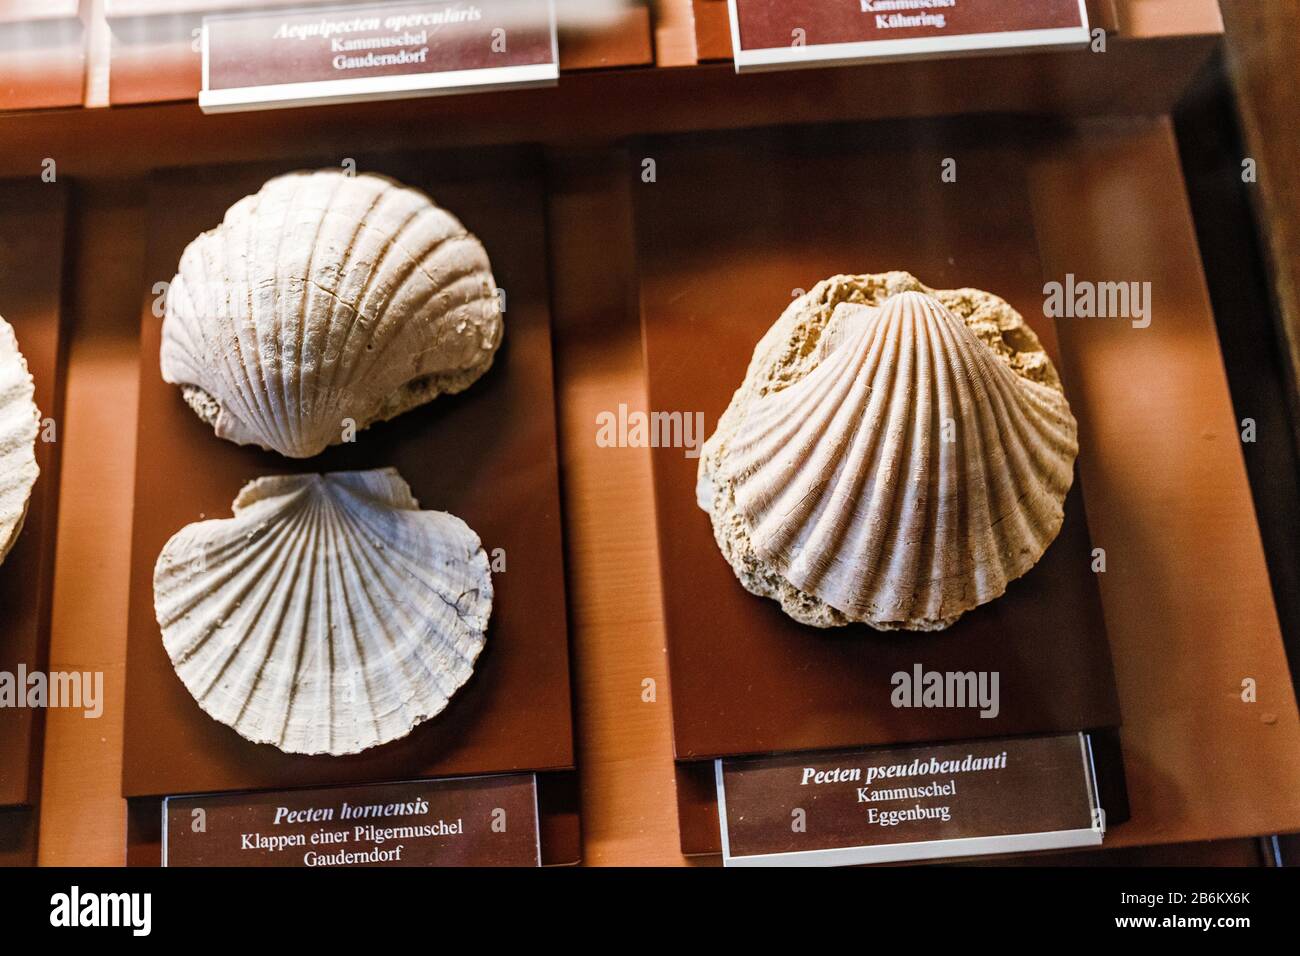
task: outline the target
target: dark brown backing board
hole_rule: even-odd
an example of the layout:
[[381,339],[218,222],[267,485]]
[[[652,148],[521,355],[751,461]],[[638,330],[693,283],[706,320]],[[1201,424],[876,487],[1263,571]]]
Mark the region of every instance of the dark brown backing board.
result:
[[[62,291],[67,192],[60,184],[43,183],[34,175],[29,182],[0,182],[0,226],[5,234],[0,246],[0,313],[12,326],[35,383],[35,400],[43,419],[53,419],[56,439],[61,428],[64,358],[62,319]],[[37,439],[36,456],[40,472],[32,493],[22,532],[0,569],[0,671],[13,673],[21,662],[29,671],[46,669],[50,633],[59,482],[60,444]],[[37,808],[39,800],[43,714],[26,708],[0,709],[0,864],[35,863]]]
[[[1042,313],[1043,284],[1017,131],[1010,125],[924,123],[679,138],[643,144],[637,154],[656,159],[656,181],[637,187],[642,312],[650,409],[705,413],[707,435],[738,385],[757,341],[798,291],[836,273],[908,270],[933,288],[975,286],[1001,295],[1020,311],[1056,357],[1055,329]],[[865,627],[820,631],[787,619],[776,603],[745,593],[718,550],[707,517],[694,503],[696,463],[676,448],[652,451],[673,707],[675,754],[680,761],[726,755],[1057,732],[1118,725],[1119,713],[1079,483],[1067,499],[1065,527],[1037,566],[1002,597],[937,634],[880,634]],[[896,709],[890,705],[891,675],[920,663],[927,670],[1000,672],[1001,713],[989,720],[968,709]],[[958,182],[941,182],[941,162],[957,158]]]
[[[132,556],[123,791],[128,798],[197,792],[298,787],[573,767],[573,754],[542,188],[538,163],[530,150],[503,150],[431,157],[358,158],[358,169],[384,173],[425,189],[483,240],[508,303],[504,343],[492,370],[470,389],[358,434],[358,441],[301,463],[220,440],[186,407],[177,390],[161,381],[157,361],[161,320],[153,316],[153,283],[170,280],[186,242],[217,224],[228,206],[276,173],[321,164],[213,168],[158,177],[153,188],[141,339],[142,357],[135,523]],[[400,741],[346,758],[294,756],[248,742],[202,713],[171,669],[153,613],[152,570],[157,555],[172,533],[200,516],[228,516],[234,495],[246,480],[265,474],[397,466],[424,507],[457,513],[479,533],[486,549],[505,548],[508,570],[494,575],[495,599],[487,646],[472,678],[443,713]]]

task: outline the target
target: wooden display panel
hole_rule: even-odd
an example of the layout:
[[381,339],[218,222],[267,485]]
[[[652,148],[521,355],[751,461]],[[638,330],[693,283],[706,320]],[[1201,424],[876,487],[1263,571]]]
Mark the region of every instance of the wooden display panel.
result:
[[[114,105],[196,99],[201,86],[201,59],[197,39],[204,15],[281,7],[298,9],[309,4],[302,0],[107,0],[106,12],[112,36],[110,75],[110,100]],[[584,5],[587,0],[557,0],[560,64],[565,71],[645,65],[653,62],[649,6],[638,1],[592,20]]]
[[697,56],[699,62],[728,61],[732,59],[733,51],[727,0],[690,0],[695,24]]
[[[43,420],[52,420],[56,439],[62,427],[63,374],[62,291],[67,192],[59,185],[42,183],[34,178],[26,183],[0,183],[0,225],[6,238],[0,245],[0,313],[13,328],[35,383],[35,400]],[[48,661],[59,482],[60,443],[38,439],[35,452],[40,474],[34,486],[23,528],[0,570],[0,671],[13,674],[21,663],[30,671],[45,671]],[[35,863],[37,811],[39,805],[43,712],[22,708],[0,708],[0,866]]]
[[[704,412],[707,436],[741,381],[755,344],[794,296],[832,274],[907,270],[934,288],[979,287],[1000,295],[1021,313],[1059,363],[1053,323],[1042,315],[1042,267],[1037,256],[1022,146],[1012,130],[932,125],[805,131],[772,130],[737,138],[698,137],[646,144],[644,154],[656,157],[658,180],[638,192],[641,297],[649,399],[652,411]],[[860,626],[822,630],[795,623],[772,601],[745,592],[716,546],[708,519],[695,502],[696,461],[674,448],[652,452],[672,693],[675,754],[680,759],[1060,732],[1116,726],[1120,714],[1078,480],[1067,499],[1065,526],[1040,561],[1001,598],[970,612],[943,633],[887,634]],[[1001,712],[988,720],[974,708],[896,709],[891,704],[891,675],[917,665],[943,672],[991,671],[1000,674]],[[941,162],[959,155],[958,183],[942,182]]]
[[0,0],[0,110],[35,109],[79,105],[83,98],[85,63],[83,26],[79,18],[79,0]]
[[[1239,423],[1234,414],[1174,137],[1167,117],[1144,122],[1092,121],[1067,132],[1036,153],[1030,172],[1035,227],[1046,275],[1150,280],[1154,320],[1145,330],[1114,322],[1077,320],[1060,324],[1064,375],[1078,386],[1074,406],[1080,422],[1080,471],[1089,494],[1089,520],[1094,539],[1107,548],[1111,568],[1100,582],[1125,720],[1125,768],[1133,820],[1107,837],[1110,845],[1218,839],[1300,831],[1300,802],[1293,782],[1300,777],[1300,726],[1257,522],[1245,469]],[[1243,701],[1243,679],[1250,677],[1258,690],[1254,701]]]
[[[141,341],[141,376],[128,647],[123,792],[126,797],[316,786],[533,770],[567,770],[574,766],[542,188],[537,155],[512,149],[451,156],[358,160],[358,170],[380,172],[425,189],[482,239],[508,303],[505,338],[493,368],[471,388],[358,434],[356,444],[335,447],[313,459],[297,461],[219,440],[157,372],[161,320],[153,315],[153,283],[171,279],[184,246],[200,232],[218,224],[228,206],[278,172],[325,163],[206,169],[160,176],[153,185]],[[351,757],[305,757],[250,743],[202,712],[171,669],[153,613],[152,576],[155,559],[170,535],[201,516],[229,516],[232,498],[245,482],[259,475],[377,467],[396,465],[423,507],[457,513],[480,535],[486,550],[505,549],[508,570],[494,574],[495,597],[488,641],[471,681],[454,696],[446,711],[399,741]]]
[[651,65],[654,61],[652,18],[649,0],[602,0],[594,3],[590,0],[556,0],[559,48],[561,69],[570,71]]

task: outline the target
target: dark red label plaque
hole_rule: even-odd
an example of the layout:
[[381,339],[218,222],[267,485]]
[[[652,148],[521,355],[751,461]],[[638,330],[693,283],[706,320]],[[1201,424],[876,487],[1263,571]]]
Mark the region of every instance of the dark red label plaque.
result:
[[202,87],[199,102],[205,112],[248,110],[551,84],[558,79],[556,19],[552,0],[477,0],[473,2],[399,2],[319,6],[314,8],[204,17],[202,37]]
[[171,797],[163,802],[163,866],[254,866],[309,867],[368,866],[537,866],[540,860],[535,776],[531,774],[508,775],[309,790]]
[[728,865],[842,865],[1006,853],[1101,844],[1105,818],[1098,804],[1089,739],[1083,733],[1034,737],[715,761],[724,862]]
[[730,0],[733,47],[737,71],[851,63],[867,59],[935,56],[1012,48],[1079,45],[1088,42],[1086,0],[851,0],[806,0],[796,4],[781,0]]

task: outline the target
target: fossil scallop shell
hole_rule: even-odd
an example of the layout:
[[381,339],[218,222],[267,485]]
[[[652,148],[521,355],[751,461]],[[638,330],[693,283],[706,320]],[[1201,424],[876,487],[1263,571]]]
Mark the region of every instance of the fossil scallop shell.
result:
[[40,414],[34,402],[34,383],[25,359],[19,349],[14,330],[4,319],[0,317],[0,563],[9,554],[23,526],[31,493],[39,472],[35,456],[35,444],[39,430]]
[[1059,532],[1077,450],[1077,427],[1052,365],[1019,315],[1002,301],[973,289],[934,294],[906,273],[829,279],[793,305],[756,351],[744,383],[702,453],[699,500],[714,522],[715,537],[742,582],[752,592],[778,599],[792,618],[821,627],[862,621],[878,629],[940,630],[967,611],[1003,595],[1008,583],[1031,569]]
[[478,537],[461,519],[443,512],[421,511],[408,486],[393,468],[368,471],[265,477],[246,484],[234,502],[234,518],[198,522],[185,527],[168,542],[155,565],[155,609],[167,653],[183,683],[206,713],[255,743],[269,743],[288,753],[348,755],[406,736],[416,725],[441,712],[470,675],[484,643],[493,597],[490,569]]
[[347,433],[396,416],[440,395],[465,389],[489,369],[502,336],[503,321],[496,286],[484,247],[453,215],[435,205],[424,193],[380,176],[325,170],[280,175],[229,208],[222,223],[189,243],[167,295],[161,352],[162,378],[181,387],[186,400],[220,437],[304,459],[342,441]]

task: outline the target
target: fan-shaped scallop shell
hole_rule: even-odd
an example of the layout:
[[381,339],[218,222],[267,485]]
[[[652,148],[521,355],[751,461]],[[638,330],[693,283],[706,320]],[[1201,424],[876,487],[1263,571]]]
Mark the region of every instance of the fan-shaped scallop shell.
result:
[[35,456],[35,444],[39,430],[40,414],[34,402],[34,384],[25,359],[19,349],[14,330],[4,319],[0,317],[0,563],[8,555],[20,532],[24,522],[31,493],[39,472]]
[[793,618],[822,627],[860,621],[880,629],[938,630],[947,627],[965,612],[1002,595],[1009,583],[1033,567],[1060,530],[1077,450],[1076,425],[1054,370],[1023,320],[1000,299],[970,289],[944,294],[956,312],[904,272],[878,277],[840,277],[821,284],[790,309],[757,350],[746,380],[701,455],[700,504],[711,513],[718,542],[747,589],[779,600]]
[[247,483],[234,502],[234,518],[191,523],[168,542],[155,565],[155,609],[166,649],[181,681],[208,714],[252,741],[303,754],[350,754],[397,739],[445,708],[452,695],[468,680],[484,643],[493,597],[489,566],[477,535],[460,519],[447,513],[420,510],[407,484],[393,468],[372,471],[266,477]]
[[294,458],[311,457],[354,431],[393,417],[438,396],[463,390],[489,369],[502,335],[502,312],[486,251],[456,218],[420,192],[380,176],[328,170],[281,175],[229,208],[221,225],[189,243],[167,295],[160,362],[164,380],[181,386],[187,401],[224,438],[240,444],[254,444]]

